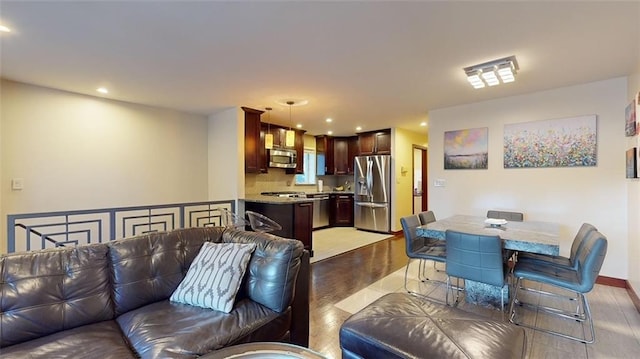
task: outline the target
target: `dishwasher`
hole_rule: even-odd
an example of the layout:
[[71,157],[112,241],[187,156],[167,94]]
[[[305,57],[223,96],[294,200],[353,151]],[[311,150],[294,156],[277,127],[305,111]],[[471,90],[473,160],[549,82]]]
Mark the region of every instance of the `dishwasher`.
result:
[[328,194],[308,194],[307,197],[313,199],[313,222],[312,229],[316,229],[330,226],[329,225],[329,203],[330,203]]

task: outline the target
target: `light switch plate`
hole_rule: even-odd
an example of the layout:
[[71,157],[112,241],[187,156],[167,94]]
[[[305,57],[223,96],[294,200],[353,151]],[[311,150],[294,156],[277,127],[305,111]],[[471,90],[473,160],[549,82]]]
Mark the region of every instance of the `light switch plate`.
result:
[[446,180],[444,179],[436,179],[434,182],[434,186],[437,187],[444,187],[446,184]]
[[24,187],[24,180],[21,178],[15,178],[11,180],[11,186],[12,190],[22,190]]

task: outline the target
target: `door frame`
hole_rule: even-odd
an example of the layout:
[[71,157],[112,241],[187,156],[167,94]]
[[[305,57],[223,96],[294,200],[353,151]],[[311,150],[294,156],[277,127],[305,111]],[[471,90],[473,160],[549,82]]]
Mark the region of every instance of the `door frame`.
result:
[[[412,199],[413,197],[413,190],[416,184],[414,175],[415,171],[415,150],[417,149],[421,151],[422,183],[421,189],[422,191],[422,206],[421,211],[428,211],[428,184],[427,163],[428,148],[420,145],[412,144],[412,188],[411,186],[412,193]],[[412,201],[412,207],[415,214],[415,208],[413,208],[415,205],[414,201]]]

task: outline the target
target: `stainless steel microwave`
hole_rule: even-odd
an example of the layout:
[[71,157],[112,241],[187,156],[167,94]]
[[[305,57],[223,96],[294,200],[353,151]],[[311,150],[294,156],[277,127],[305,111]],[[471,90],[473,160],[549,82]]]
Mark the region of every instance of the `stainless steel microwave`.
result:
[[269,157],[269,167],[284,168],[296,168],[297,164],[297,153],[295,150],[283,149],[271,149]]

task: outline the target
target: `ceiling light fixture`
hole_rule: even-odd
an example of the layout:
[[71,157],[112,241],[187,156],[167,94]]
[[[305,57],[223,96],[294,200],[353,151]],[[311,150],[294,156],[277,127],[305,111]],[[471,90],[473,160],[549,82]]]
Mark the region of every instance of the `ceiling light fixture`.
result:
[[6,26],[2,25],[0,25],[0,32],[4,32],[8,33],[11,32],[11,29]]
[[356,129],[356,131],[361,131],[362,129],[362,127],[361,126],[357,126]]
[[296,132],[291,129],[292,122],[291,113],[291,109],[295,102],[290,100],[285,103],[289,106],[289,110],[290,126],[289,130],[286,130],[285,135],[285,146],[288,147],[294,147],[295,143],[295,133]]
[[519,69],[519,67],[515,55],[464,68],[465,73],[470,84],[476,89],[483,88],[486,86],[494,86],[503,83],[513,82],[515,79],[515,75]]
[[273,138],[274,140],[273,134],[270,133],[270,111],[273,109],[270,107],[266,107],[265,110],[267,111],[268,121],[267,123],[268,127],[267,134],[266,133],[264,139],[265,145],[265,149],[269,149],[269,150],[273,148]]
[[100,87],[95,90],[98,92],[104,94],[108,94],[108,89],[103,87]]
[[333,120],[330,118],[328,118],[325,120],[327,123],[331,123]]

